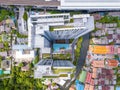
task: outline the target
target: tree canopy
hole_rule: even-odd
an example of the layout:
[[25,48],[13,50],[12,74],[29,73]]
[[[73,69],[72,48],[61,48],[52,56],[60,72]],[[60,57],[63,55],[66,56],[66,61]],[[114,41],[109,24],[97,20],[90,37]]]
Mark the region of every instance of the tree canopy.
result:
[[28,19],[28,17],[27,12],[24,12],[23,18],[26,22]]

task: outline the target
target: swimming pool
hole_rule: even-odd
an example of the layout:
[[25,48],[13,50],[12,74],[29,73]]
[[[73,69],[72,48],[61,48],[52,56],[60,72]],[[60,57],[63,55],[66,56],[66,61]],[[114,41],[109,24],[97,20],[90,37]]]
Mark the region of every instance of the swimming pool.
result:
[[70,45],[68,44],[53,44],[53,48],[54,52],[56,52],[60,50],[61,49],[65,49],[65,50],[69,49]]

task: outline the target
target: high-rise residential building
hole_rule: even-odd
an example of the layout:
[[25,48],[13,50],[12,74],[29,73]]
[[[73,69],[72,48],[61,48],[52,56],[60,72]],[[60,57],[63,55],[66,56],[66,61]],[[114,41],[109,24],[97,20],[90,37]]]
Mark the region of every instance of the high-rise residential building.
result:
[[29,16],[28,23],[28,46],[34,48],[41,48],[43,53],[44,52],[49,51],[50,51],[50,46],[51,42],[54,42],[56,40],[66,40],[79,38],[79,37],[88,33],[92,31],[93,29],[94,31],[94,20],[93,16],[91,16],[88,14],[79,14],[71,16],[69,13],[53,14],[43,14],[32,12],[31,12]]

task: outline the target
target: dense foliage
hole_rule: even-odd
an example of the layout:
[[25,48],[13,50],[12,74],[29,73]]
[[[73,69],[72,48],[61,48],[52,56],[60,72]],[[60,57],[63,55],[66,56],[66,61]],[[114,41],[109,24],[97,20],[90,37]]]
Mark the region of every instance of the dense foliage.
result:
[[4,9],[0,10],[0,22],[3,20],[7,19],[10,15],[12,17],[15,16],[14,12],[6,10],[7,9]]
[[45,88],[43,84],[42,85],[42,81],[45,81],[40,79],[35,79],[31,76],[33,75],[33,71],[31,70],[27,72],[22,72],[20,69],[20,67],[15,67],[12,69],[12,73],[11,78],[7,78],[7,79],[0,80],[0,90],[43,90],[41,89]]
[[80,50],[82,41],[82,37],[80,37],[77,42],[75,52],[75,59],[73,63],[74,63],[75,66],[80,56]]
[[27,12],[24,12],[23,18],[26,22],[28,19],[28,17]]

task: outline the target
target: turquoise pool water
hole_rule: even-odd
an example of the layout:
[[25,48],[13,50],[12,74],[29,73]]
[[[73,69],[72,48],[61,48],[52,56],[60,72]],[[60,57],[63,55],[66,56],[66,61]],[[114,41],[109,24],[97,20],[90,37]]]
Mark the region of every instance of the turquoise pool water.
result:
[[53,44],[53,46],[54,52],[59,51],[61,49],[69,49],[69,44]]

